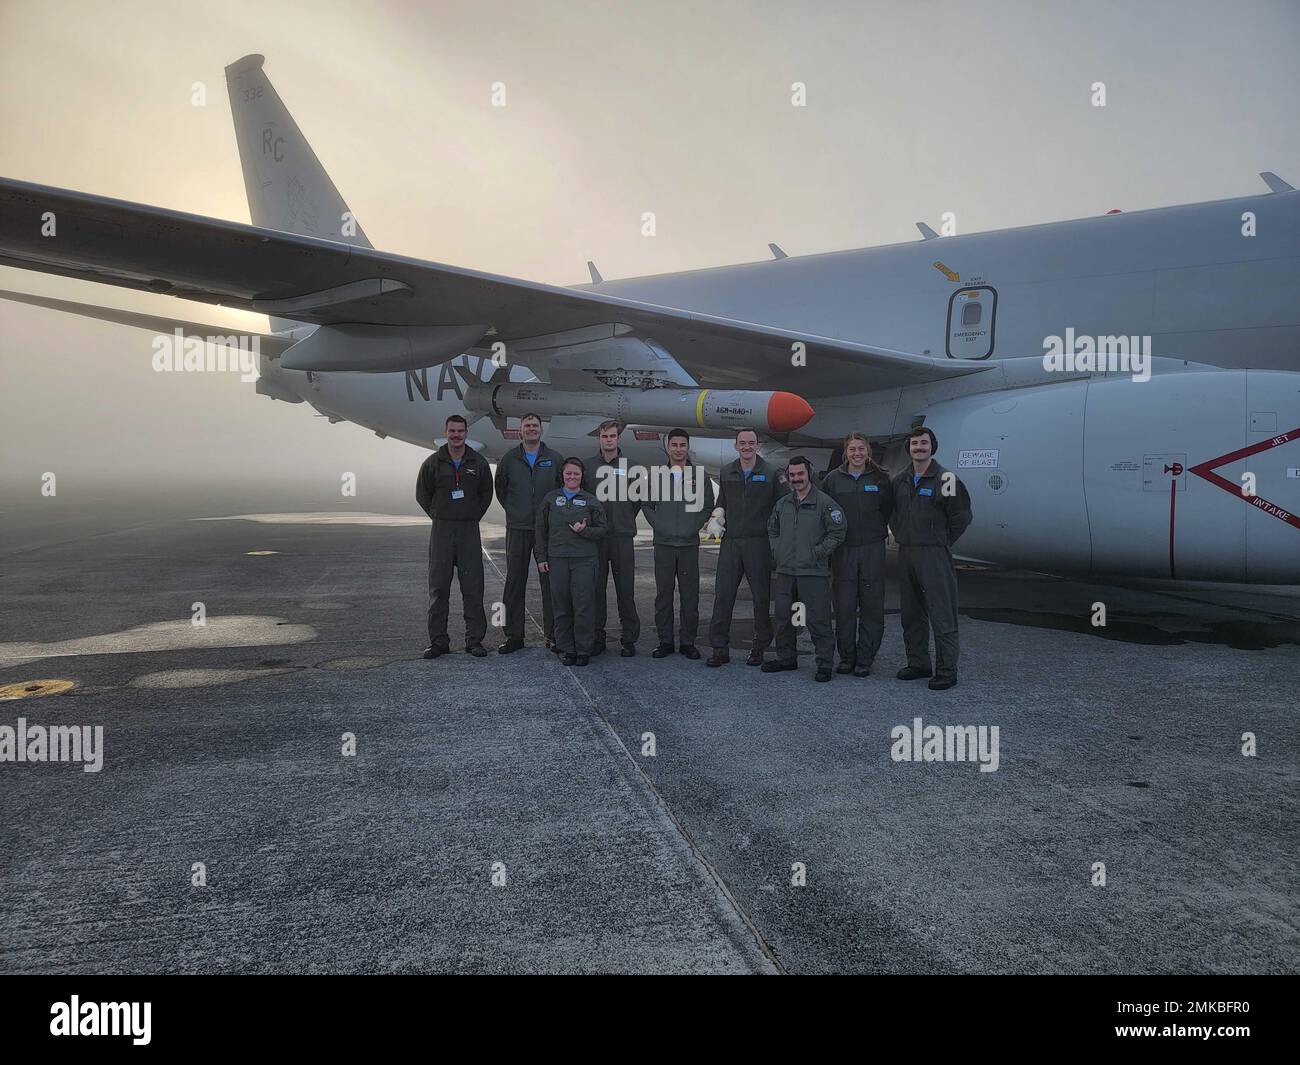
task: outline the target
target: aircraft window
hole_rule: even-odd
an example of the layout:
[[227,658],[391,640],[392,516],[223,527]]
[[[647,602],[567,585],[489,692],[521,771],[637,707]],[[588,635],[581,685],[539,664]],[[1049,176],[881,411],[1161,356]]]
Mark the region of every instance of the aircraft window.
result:
[[968,302],[962,309],[962,327],[976,326],[980,324],[982,317],[982,304],[978,302]]

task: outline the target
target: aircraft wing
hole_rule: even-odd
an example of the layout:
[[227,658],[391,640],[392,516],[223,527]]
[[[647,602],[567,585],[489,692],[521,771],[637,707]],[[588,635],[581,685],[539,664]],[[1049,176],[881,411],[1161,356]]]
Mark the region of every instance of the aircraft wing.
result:
[[[846,341],[424,261],[337,242],[0,178],[0,264],[326,325],[449,326],[489,323],[488,342],[519,340],[591,326],[620,324],[662,343],[701,384],[710,387],[788,389],[805,396],[843,394],[948,378],[984,370],[988,366],[917,355]],[[806,345],[806,366],[791,364],[794,344]]]
[[[0,299],[36,306],[113,323],[152,330],[157,333],[170,333],[177,329],[185,336],[203,337],[224,334],[250,335],[246,329],[220,327],[174,318],[138,313],[0,289]],[[278,356],[294,342],[279,335],[260,333],[254,334],[258,338],[260,350],[267,355]]]

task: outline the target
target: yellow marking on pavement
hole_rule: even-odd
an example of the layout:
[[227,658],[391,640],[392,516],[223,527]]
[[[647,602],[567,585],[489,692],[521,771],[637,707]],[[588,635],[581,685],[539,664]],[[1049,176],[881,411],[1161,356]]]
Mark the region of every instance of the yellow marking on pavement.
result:
[[61,693],[73,687],[75,682],[68,680],[45,679],[17,683],[0,687],[0,700],[13,700]]

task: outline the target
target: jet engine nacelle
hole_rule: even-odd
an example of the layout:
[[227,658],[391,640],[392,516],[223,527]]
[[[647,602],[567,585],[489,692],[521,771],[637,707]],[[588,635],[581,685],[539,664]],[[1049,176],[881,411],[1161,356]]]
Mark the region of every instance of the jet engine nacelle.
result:
[[1144,382],[1101,377],[956,399],[929,407],[923,414],[939,440],[938,462],[959,475],[971,494],[975,521],[955,549],[965,557],[1051,571],[1242,582],[1300,584],[1300,374],[1253,370],[1165,373]]

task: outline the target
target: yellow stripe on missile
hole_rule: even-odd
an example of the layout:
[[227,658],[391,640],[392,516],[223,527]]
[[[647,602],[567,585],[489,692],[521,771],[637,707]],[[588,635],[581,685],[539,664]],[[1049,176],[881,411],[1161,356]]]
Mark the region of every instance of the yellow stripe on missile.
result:
[[704,388],[700,393],[697,400],[696,411],[697,426],[703,428],[705,424],[703,417],[703,407],[705,398],[710,390]]

